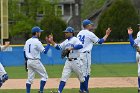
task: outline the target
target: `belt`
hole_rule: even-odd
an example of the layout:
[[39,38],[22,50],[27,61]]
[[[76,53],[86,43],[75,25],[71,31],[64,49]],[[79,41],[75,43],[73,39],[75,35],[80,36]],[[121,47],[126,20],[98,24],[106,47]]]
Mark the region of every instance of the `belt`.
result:
[[30,58],[27,59],[30,60],[41,60],[38,58],[34,59]]
[[85,51],[82,53],[91,53],[89,51]]
[[77,60],[77,58],[68,58],[69,61]]

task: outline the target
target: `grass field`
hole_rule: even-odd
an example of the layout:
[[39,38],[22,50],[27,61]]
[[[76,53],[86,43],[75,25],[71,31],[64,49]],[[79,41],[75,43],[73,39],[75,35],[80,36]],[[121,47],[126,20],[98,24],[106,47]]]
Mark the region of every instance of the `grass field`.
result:
[[[137,64],[135,63],[128,63],[124,64],[95,64],[91,66],[91,77],[136,77],[137,75]],[[9,75],[9,77],[13,79],[22,78],[27,78],[27,73],[25,71],[23,66],[19,67],[5,67],[6,70]],[[45,66],[49,76],[49,78],[60,78],[61,76],[62,71],[63,69],[63,65],[47,65]],[[73,73],[71,77],[75,77],[75,73],[74,75]]]
[[[94,89],[90,89],[90,93],[137,93],[137,89],[135,88],[98,88]],[[25,90],[0,90],[0,93],[25,93]],[[63,93],[78,93],[78,89],[64,89]],[[31,93],[37,93],[38,90],[32,90]],[[47,93],[50,93],[51,90],[46,90],[43,92]]]
[[[128,63],[124,64],[95,64],[91,66],[91,71],[92,69],[91,76],[92,77],[137,77],[137,64],[135,63]],[[137,88],[92,88],[94,89],[89,89],[90,91],[90,93],[137,93]],[[26,73],[23,66],[20,67],[5,67],[5,68],[8,73],[10,78],[16,79],[27,78],[27,71]],[[62,71],[63,69],[63,65],[47,65],[45,66],[49,76],[49,78],[60,78],[61,76]],[[10,89],[2,89],[1,88],[0,93],[25,93],[25,90],[19,89],[20,90]],[[64,89],[63,93],[78,93],[78,90],[80,89]],[[31,90],[31,93],[37,93],[38,90]],[[48,89],[44,91],[46,92],[44,93],[50,93],[50,89]],[[72,73],[72,77],[75,77],[74,73],[73,75]],[[57,89],[52,89],[55,90]]]

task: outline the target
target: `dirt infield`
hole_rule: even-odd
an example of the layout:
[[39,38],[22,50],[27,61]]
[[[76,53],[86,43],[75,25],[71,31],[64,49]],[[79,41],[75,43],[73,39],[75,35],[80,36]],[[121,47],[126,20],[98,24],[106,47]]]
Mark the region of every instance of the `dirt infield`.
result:
[[[90,88],[109,88],[124,87],[137,87],[137,78],[135,77],[107,77],[99,78],[101,77],[97,78],[99,77],[95,78],[90,78],[89,87]],[[25,85],[26,79],[10,79],[6,82],[5,82],[1,89],[25,89]],[[59,80],[61,79],[55,78],[49,78],[45,87],[47,89],[53,88],[57,88],[59,84]],[[70,78],[67,83],[65,88],[79,88],[79,82],[77,78]],[[38,89],[39,87],[39,81],[40,81],[39,79],[35,79],[33,85],[32,84],[32,89]]]

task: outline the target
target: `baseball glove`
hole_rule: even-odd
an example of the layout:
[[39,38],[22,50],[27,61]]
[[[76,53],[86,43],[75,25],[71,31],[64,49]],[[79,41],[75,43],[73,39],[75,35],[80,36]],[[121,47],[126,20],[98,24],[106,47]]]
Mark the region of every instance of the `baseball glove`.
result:
[[140,53],[140,47],[136,45],[134,46],[136,49],[136,51]]
[[67,48],[66,50],[63,50],[61,54],[61,58],[63,58],[67,56],[68,57],[70,52]]

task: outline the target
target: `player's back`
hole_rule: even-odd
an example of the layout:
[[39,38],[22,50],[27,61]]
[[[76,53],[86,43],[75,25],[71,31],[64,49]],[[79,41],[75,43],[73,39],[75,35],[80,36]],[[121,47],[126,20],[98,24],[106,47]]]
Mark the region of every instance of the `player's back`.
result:
[[27,40],[24,47],[24,50],[27,58],[32,59],[40,59],[40,52],[41,52],[38,47],[39,47],[40,42],[41,43],[38,39],[39,38],[31,38]]
[[77,38],[80,38],[78,39],[82,42],[83,48],[82,47],[81,52],[87,51],[91,51],[93,46],[93,43],[97,43],[99,39],[94,33],[85,29],[86,30],[82,30],[78,33]]

